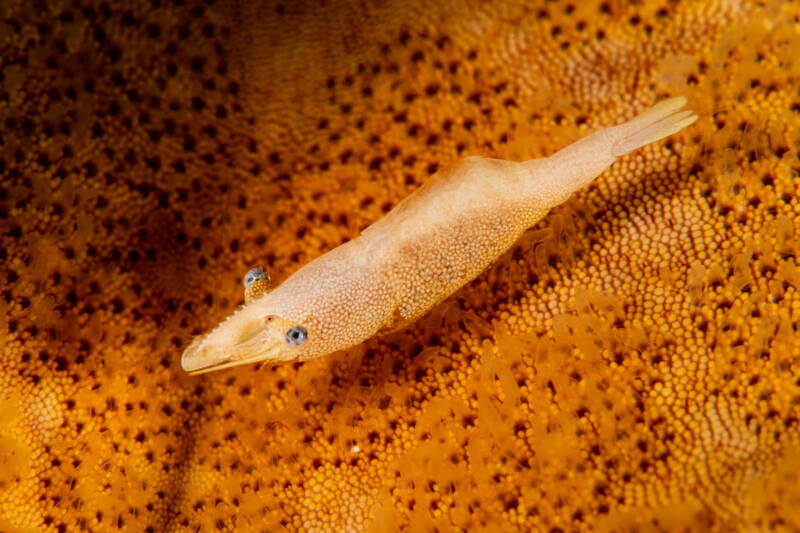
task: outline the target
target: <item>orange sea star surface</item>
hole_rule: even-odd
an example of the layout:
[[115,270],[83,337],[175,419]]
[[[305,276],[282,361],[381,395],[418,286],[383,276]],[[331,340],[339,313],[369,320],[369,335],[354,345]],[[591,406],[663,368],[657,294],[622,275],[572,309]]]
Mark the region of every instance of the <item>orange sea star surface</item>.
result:
[[[800,95],[800,5],[787,2],[692,1],[320,2],[57,1],[11,2],[0,8],[0,531],[725,531],[799,531],[800,275]],[[409,329],[371,340],[358,348],[302,364],[247,366],[192,378],[178,364],[183,347],[242,303],[241,277],[253,263],[265,264],[276,285],[303,264],[358,234],[434,173],[464,156],[477,154],[519,160],[545,156],[597,128],[619,123],[660,99],[684,93],[701,118],[687,131],[631,154],[535,227],[497,264]]]

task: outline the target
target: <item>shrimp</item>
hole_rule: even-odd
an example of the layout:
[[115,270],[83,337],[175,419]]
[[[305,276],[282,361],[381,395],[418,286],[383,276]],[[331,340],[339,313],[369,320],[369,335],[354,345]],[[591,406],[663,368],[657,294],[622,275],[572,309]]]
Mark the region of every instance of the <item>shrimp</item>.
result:
[[356,238],[337,247],[303,266],[272,291],[267,289],[269,279],[263,268],[252,269],[245,278],[246,303],[205,336],[196,337],[182,354],[182,369],[194,374],[257,362],[305,361],[352,347],[379,333],[397,330],[416,321],[441,301],[478,276],[551,209],[565,202],[571,194],[587,185],[623,155],[677,132],[695,121],[697,116],[686,108],[686,97],[676,97],[660,102],[626,123],[596,131],[550,156],[520,163],[480,157],[466,157],[450,168],[436,174]]

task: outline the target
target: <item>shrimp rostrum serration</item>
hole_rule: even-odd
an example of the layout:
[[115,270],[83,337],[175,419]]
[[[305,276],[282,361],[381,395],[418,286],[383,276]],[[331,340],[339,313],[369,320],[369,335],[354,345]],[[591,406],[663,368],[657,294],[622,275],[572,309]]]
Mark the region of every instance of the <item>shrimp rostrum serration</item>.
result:
[[378,333],[396,330],[414,322],[438,303],[483,272],[530,227],[613,164],[618,157],[670,135],[693,123],[698,116],[685,108],[685,97],[675,97],[659,103],[622,125],[601,129],[571,144],[551,156],[519,163],[471,156],[438,173],[360,235],[306,264],[273,290],[267,290],[268,277],[262,268],[252,269],[245,278],[246,304],[206,335],[195,338],[182,354],[182,368],[188,372],[199,373],[254,362],[304,361],[354,346]]

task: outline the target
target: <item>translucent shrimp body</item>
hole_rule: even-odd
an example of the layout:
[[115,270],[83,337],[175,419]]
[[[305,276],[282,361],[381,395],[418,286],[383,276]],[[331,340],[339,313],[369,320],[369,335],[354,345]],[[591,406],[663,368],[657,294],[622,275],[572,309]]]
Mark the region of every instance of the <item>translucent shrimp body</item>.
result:
[[550,156],[521,163],[477,157],[465,158],[447,170],[441,171],[356,238],[332,250],[299,269],[282,284],[268,293],[265,284],[247,288],[246,305],[205,336],[196,338],[184,352],[181,363],[185,371],[196,373],[256,362],[302,361],[326,355],[355,345],[380,332],[401,328],[417,320],[434,306],[480,274],[551,209],[567,200],[570,195],[595,179],[620,156],[679,131],[697,119],[692,111],[683,109],[687,99],[678,96],[659,103],[626,123],[594,132]]

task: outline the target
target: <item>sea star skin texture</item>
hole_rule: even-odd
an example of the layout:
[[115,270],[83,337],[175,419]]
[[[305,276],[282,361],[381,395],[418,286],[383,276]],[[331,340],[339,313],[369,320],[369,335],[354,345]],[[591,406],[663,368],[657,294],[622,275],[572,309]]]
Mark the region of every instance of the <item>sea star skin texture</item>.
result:
[[402,329],[426,314],[437,304],[474,279],[549,212],[592,181],[623,155],[682,130],[698,118],[689,110],[684,110],[686,97],[674,97],[655,106],[624,124],[600,130],[571,144],[547,158],[538,158],[522,163],[476,157],[465,158],[448,170],[438,172],[378,221],[366,228],[357,238],[339,246],[306,265],[268,295],[255,299],[251,293],[262,289],[252,284],[267,278],[263,269],[253,269],[245,275],[245,306],[221,322],[211,333],[195,339],[182,355],[181,366],[192,374],[250,363],[305,361],[352,347],[383,331]]
[[[800,123],[797,3],[698,2],[320,2],[250,3],[240,9],[218,2],[87,2],[3,2],[0,6],[0,280],[0,531],[587,531],[797,531],[800,316],[798,143]],[[488,270],[416,324],[336,356],[258,369],[255,364],[193,378],[180,369],[180,350],[241,302],[241,273],[263,263],[278,284],[307,262],[357,235],[437,171],[471,154],[517,161],[548,156],[591,131],[623,122],[665,97],[686,93],[700,118],[690,129],[627,156],[539,223]]]

